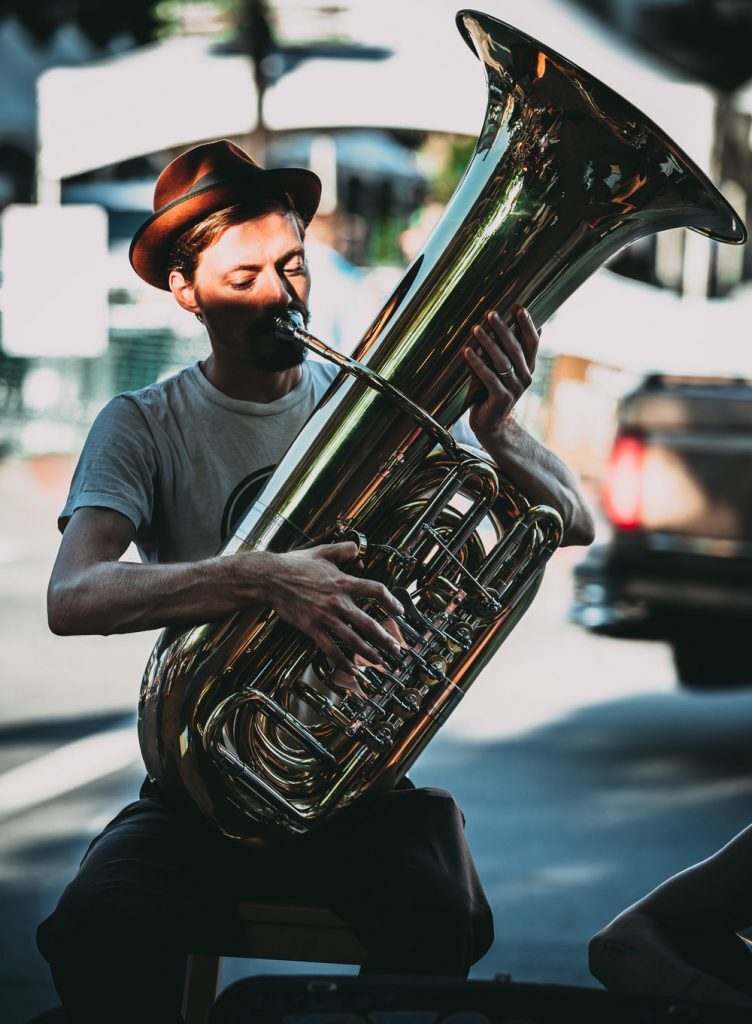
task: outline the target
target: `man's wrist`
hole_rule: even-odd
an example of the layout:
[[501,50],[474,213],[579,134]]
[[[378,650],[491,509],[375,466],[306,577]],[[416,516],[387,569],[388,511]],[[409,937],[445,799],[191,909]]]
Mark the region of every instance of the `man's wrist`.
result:
[[237,596],[240,603],[273,605],[277,594],[277,583],[281,569],[279,562],[283,556],[270,552],[260,551],[242,552],[229,556],[223,556],[218,559],[221,563],[225,563],[229,586]]
[[520,428],[511,415],[494,425],[492,429],[484,431],[481,429],[476,431],[476,436],[481,446],[498,461],[497,454],[506,450],[515,444],[515,439],[519,436]]

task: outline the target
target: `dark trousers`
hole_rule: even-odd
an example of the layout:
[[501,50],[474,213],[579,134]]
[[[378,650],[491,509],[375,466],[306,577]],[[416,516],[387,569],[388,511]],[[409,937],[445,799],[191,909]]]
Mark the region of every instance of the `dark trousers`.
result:
[[63,892],[55,912],[38,927],[38,948],[50,964],[60,998],[72,1022],[167,1024],[181,1021],[180,1006],[187,954],[221,950],[237,930],[234,908],[238,902],[268,899],[300,900],[329,907],[349,923],[369,953],[363,972],[383,974],[466,976],[471,965],[487,951],[493,939],[492,917],[463,834],[463,816],[449,792],[404,784],[392,793],[364,796],[355,805],[301,839],[269,850],[255,850],[221,837],[205,823],[184,819],[168,810],[153,784],[145,783],[139,800],[127,806],[90,845],[76,877]]

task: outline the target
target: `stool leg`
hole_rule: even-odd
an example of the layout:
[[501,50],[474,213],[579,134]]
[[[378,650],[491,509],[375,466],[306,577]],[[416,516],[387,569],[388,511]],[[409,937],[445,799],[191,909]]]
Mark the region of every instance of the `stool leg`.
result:
[[222,958],[214,955],[193,955],[188,956],[183,1002],[183,1015],[185,1024],[205,1024],[218,993]]

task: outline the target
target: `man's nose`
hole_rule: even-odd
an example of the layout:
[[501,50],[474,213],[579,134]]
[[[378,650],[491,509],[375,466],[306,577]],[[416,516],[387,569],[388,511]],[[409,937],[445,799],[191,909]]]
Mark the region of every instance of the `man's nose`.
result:
[[263,275],[263,299],[265,303],[270,305],[287,306],[291,304],[293,297],[291,288],[286,278],[275,269],[270,269]]

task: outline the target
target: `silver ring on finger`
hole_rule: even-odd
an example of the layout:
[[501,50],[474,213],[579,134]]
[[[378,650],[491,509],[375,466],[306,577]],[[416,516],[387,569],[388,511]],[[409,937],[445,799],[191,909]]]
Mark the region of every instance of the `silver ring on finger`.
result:
[[514,367],[512,364],[507,370],[503,371],[496,371],[496,375],[498,378],[502,378],[514,373]]

